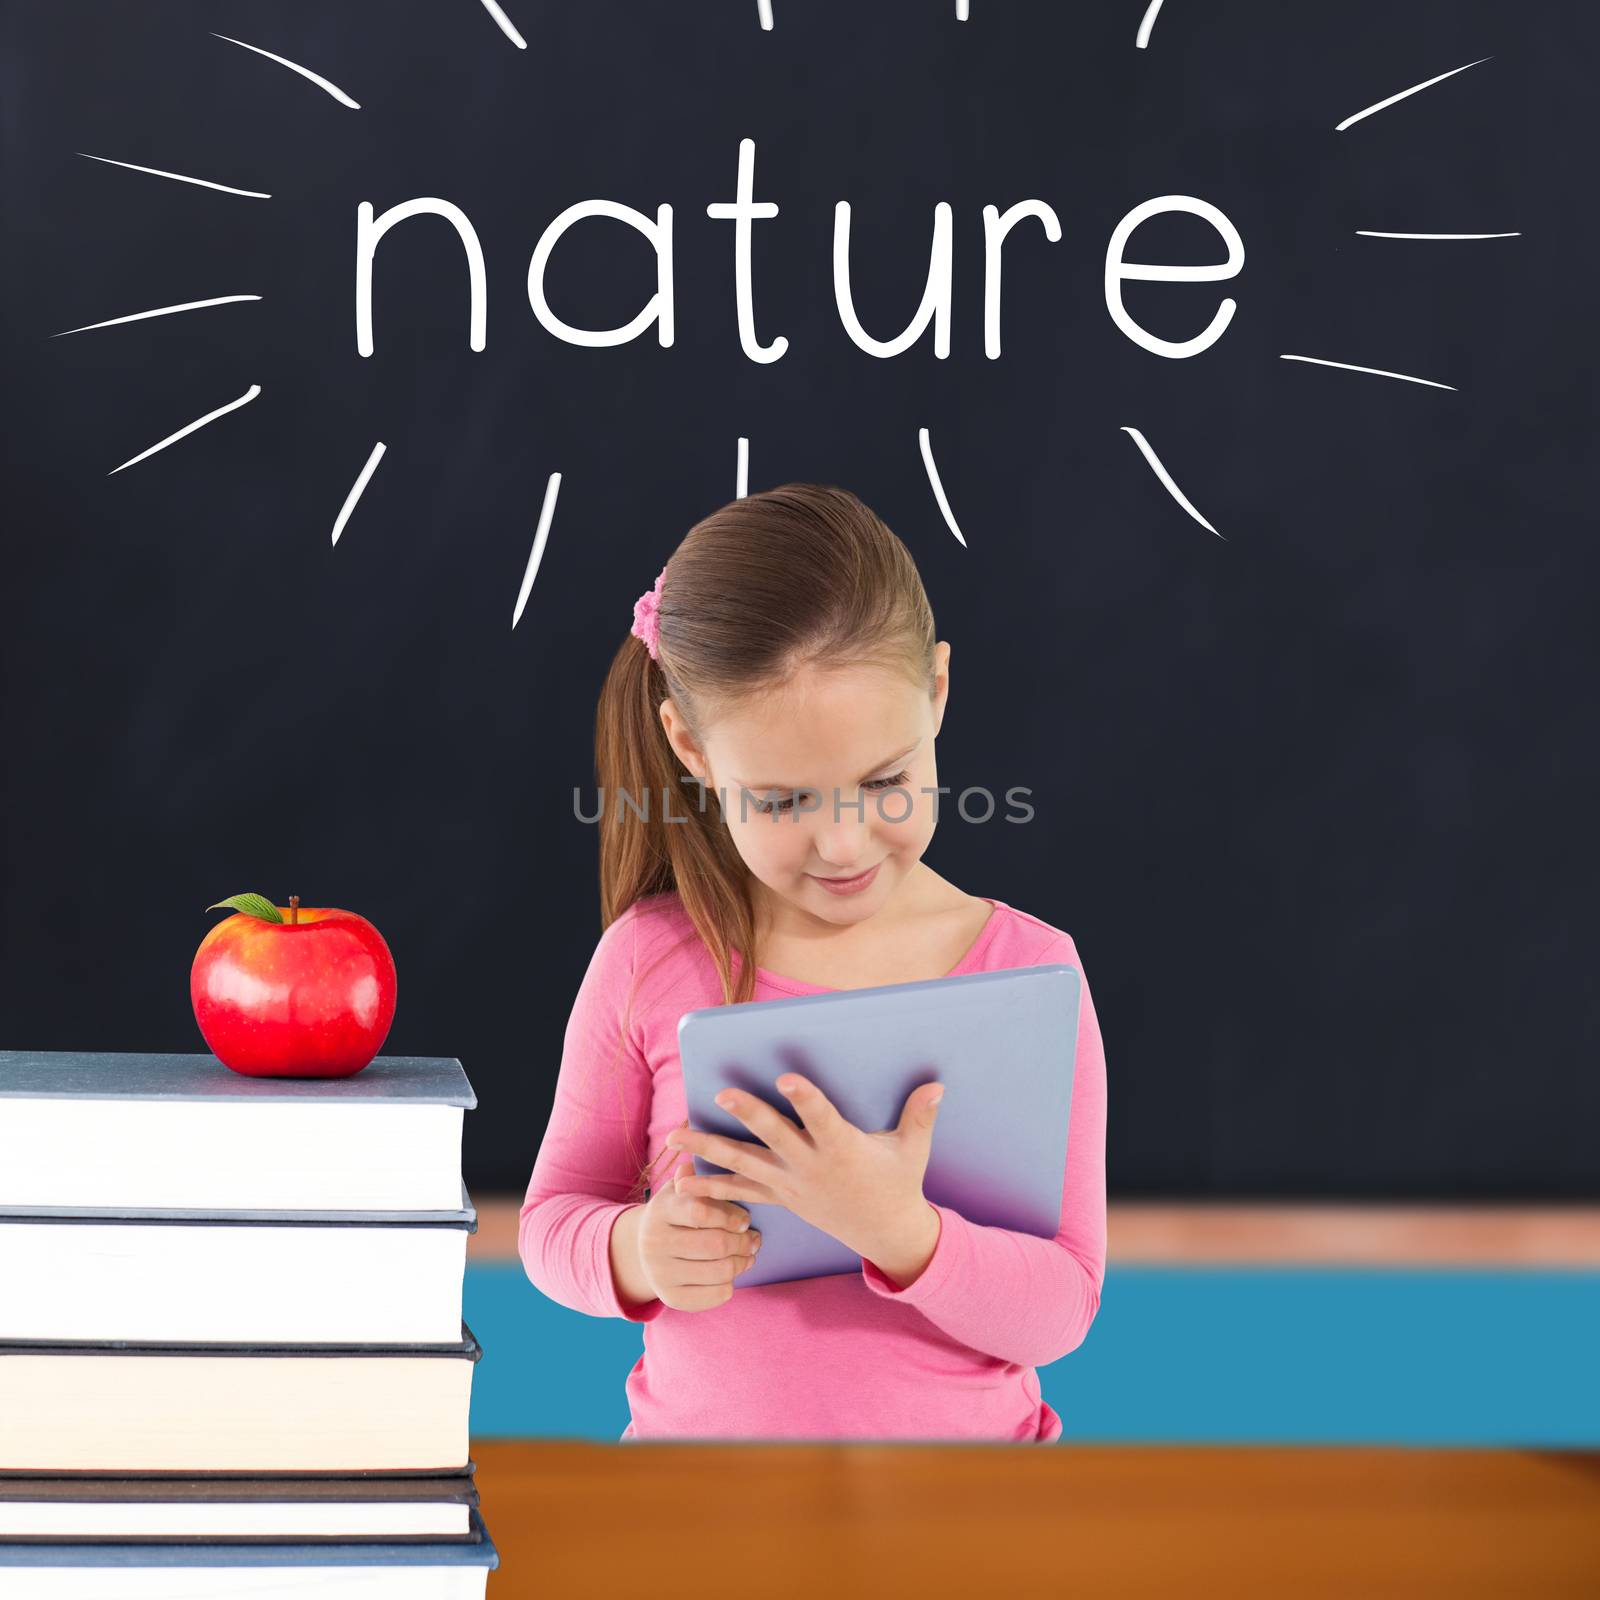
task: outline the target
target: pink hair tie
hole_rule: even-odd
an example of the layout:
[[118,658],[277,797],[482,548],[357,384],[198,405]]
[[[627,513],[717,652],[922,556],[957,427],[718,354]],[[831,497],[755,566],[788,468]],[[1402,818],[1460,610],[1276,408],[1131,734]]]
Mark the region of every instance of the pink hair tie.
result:
[[666,572],[665,566],[658,576],[653,587],[639,598],[634,604],[634,618],[631,633],[643,641],[653,661],[658,659],[659,643],[659,608],[663,582]]

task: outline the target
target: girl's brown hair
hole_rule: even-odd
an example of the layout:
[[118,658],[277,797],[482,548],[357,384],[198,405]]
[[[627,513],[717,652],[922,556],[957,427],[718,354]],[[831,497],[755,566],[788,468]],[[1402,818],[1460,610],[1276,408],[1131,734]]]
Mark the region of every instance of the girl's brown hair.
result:
[[[718,972],[725,1005],[749,1001],[754,993],[754,911],[747,870],[723,821],[719,797],[690,774],[670,745],[660,718],[661,701],[670,697],[699,749],[717,719],[743,700],[780,691],[807,669],[841,670],[865,666],[899,673],[934,695],[935,622],[917,566],[903,542],[858,498],[839,487],[791,483],[731,501],[692,526],[666,563],[659,604],[658,660],[631,631],[615,655],[601,691],[596,718],[596,768],[600,809],[601,931],[642,899],[675,891]],[[636,1190],[648,1184],[660,1154],[639,1167]],[[740,952],[739,977],[733,978],[730,950]],[[625,1039],[634,996],[621,1027]]]

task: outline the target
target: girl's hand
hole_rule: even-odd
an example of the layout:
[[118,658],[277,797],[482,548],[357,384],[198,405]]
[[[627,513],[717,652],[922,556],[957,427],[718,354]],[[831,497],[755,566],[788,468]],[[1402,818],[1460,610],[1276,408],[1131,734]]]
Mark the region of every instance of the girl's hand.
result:
[[642,1209],[637,1238],[638,1261],[649,1290],[667,1306],[684,1311],[706,1311],[729,1301],[736,1276],[751,1264],[760,1245],[760,1231],[751,1227],[749,1214],[735,1205],[682,1190],[688,1179],[681,1172],[657,1189]]
[[879,1259],[924,1222],[927,1205],[922,1188],[942,1086],[923,1084],[907,1098],[896,1129],[867,1133],[845,1119],[818,1087],[794,1073],[785,1073],[776,1084],[795,1106],[801,1127],[756,1096],[729,1089],[715,1099],[763,1142],[759,1145],[687,1128],[673,1131],[666,1143],[701,1155],[730,1173],[684,1176],[679,1180],[680,1192],[740,1202],[780,1204],[867,1259]]

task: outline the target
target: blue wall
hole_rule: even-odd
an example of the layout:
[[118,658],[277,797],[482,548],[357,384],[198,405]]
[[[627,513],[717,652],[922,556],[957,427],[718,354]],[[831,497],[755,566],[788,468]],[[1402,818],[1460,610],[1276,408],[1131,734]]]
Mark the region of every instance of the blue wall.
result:
[[[1586,1447],[1600,1446],[1600,1273],[1567,1272],[1111,1266],[1100,1312],[1083,1347],[1040,1372],[1043,1395],[1065,1420],[1063,1442],[1269,1442]],[[469,1265],[465,1290],[465,1318],[486,1352],[474,1376],[471,1428],[476,1437],[561,1436],[616,1440],[628,1423],[624,1378],[643,1347],[639,1325],[583,1316],[545,1300],[514,1262]]]

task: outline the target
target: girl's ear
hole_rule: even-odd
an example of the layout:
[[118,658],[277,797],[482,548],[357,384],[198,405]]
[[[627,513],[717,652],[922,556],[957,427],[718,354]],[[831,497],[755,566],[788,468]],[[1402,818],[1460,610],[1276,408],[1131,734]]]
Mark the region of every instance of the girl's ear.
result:
[[939,731],[948,697],[950,645],[942,641],[937,644],[934,657],[935,689],[932,712],[935,735]]
[[689,770],[701,778],[706,776],[706,764],[702,754],[694,745],[688,734],[686,724],[669,696],[662,701],[659,711],[664,731],[672,750]]

